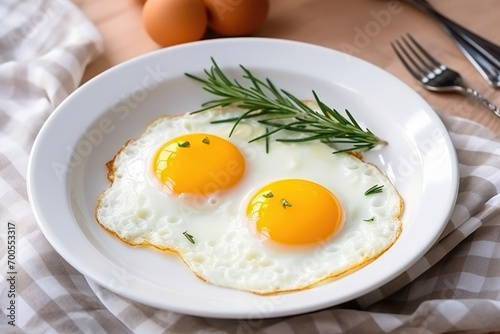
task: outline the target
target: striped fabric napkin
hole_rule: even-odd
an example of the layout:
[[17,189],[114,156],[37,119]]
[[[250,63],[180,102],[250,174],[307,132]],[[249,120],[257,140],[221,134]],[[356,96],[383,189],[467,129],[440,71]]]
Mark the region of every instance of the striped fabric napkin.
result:
[[156,309],[127,300],[89,281],[62,259],[47,242],[34,220],[26,194],[26,168],[31,147],[35,137],[46,118],[63,99],[79,85],[85,66],[98,55],[102,47],[100,37],[95,29],[76,7],[66,0],[3,0],[0,9],[0,227],[0,271],[4,277],[0,283],[0,333],[332,333],[401,333],[488,332],[500,329],[500,226],[498,189],[500,185],[500,139],[481,125],[459,118],[442,115],[458,154],[460,166],[460,187],[457,203],[449,223],[438,243],[416,264],[406,272],[383,287],[349,303],[308,314],[276,319],[222,320],[199,318]]

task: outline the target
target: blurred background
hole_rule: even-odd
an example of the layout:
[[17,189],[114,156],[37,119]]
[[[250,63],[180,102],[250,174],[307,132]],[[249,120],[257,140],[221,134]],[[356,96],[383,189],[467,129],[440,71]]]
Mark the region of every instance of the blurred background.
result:
[[[269,11],[266,19],[255,31],[247,36],[282,38],[306,42],[324,46],[346,52],[375,64],[394,74],[410,85],[421,94],[433,105],[447,113],[464,116],[477,109],[477,105],[459,94],[437,94],[426,91],[413,80],[394,55],[389,43],[409,31],[418,39],[425,38],[425,45],[432,50],[434,55],[444,63],[450,64],[463,75],[467,82],[492,100],[495,104],[500,104],[500,95],[484,81],[458,50],[453,42],[432,17],[404,1],[384,0],[361,0],[353,1],[331,0],[269,0]],[[99,73],[117,64],[134,57],[163,47],[154,41],[147,32],[143,20],[142,13],[144,5],[142,0],[105,1],[93,0],[72,0],[94,23],[103,36],[105,52],[86,69],[82,82],[87,81]],[[469,1],[465,0],[441,0],[431,2],[442,13],[495,43],[500,43],[500,35],[489,27],[496,26],[497,16],[483,14],[499,7],[498,0]],[[473,119],[487,125],[500,134],[500,122],[491,120],[495,117],[486,112],[474,114]],[[209,31],[201,38],[230,38]],[[225,0],[218,0],[221,5],[229,2]]]

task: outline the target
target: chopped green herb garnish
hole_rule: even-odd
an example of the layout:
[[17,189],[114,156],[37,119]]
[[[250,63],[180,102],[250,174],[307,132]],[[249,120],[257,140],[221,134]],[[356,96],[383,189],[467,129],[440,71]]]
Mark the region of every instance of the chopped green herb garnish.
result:
[[364,219],[363,221],[368,222],[373,222],[375,218],[373,217],[372,217],[368,219]]
[[378,185],[374,185],[374,186],[370,188],[366,191],[365,191],[364,195],[366,196],[378,193],[382,193],[382,191],[383,185],[379,186]]
[[202,143],[209,145],[210,143],[210,141],[208,137],[205,137],[202,141]]
[[292,204],[288,202],[285,198],[283,198],[280,200],[282,204],[284,209],[286,209],[286,207],[292,207]]
[[274,195],[271,191],[262,195],[264,198],[273,198],[274,196]]
[[178,142],[178,145],[179,147],[188,148],[190,147],[190,143],[189,141],[186,141],[182,142]]
[[188,231],[184,231],[183,234],[192,244],[195,244],[195,240],[194,242],[193,236],[188,233],[186,232]]

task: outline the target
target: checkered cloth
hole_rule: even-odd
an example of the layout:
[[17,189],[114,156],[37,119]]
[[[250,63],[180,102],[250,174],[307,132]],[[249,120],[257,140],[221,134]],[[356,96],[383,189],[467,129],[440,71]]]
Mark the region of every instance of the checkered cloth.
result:
[[[0,6],[0,144],[0,271],[4,277],[0,283],[0,333],[11,333],[244,333],[407,333],[490,332],[500,329],[500,226],[498,189],[500,185],[500,139],[482,126],[463,119],[441,115],[458,153],[460,173],[460,188],[456,206],[449,223],[438,243],[413,267],[383,287],[349,303],[308,314],[276,319],[228,320],[207,319],[160,310],[125,299],[89,281],[62,259],[44,238],[34,219],[28,202],[26,188],[26,169],[31,146],[38,131],[50,113],[78,85],[85,67],[101,50],[100,38],[95,29],[75,6],[65,0],[4,0]],[[17,252],[15,262],[15,281],[11,281],[8,248],[9,226],[15,226]],[[14,321],[9,309],[11,299],[16,302]],[[13,290],[16,297],[9,296]]]

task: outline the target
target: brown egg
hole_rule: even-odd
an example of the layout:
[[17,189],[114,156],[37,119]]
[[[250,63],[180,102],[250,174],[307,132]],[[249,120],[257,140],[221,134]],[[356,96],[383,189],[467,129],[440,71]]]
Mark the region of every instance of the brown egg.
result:
[[155,42],[162,46],[166,46],[199,40],[203,37],[205,31],[207,26],[207,15],[202,0],[147,0],[144,5],[142,15],[143,23],[148,34]]
[[203,0],[208,12],[208,26],[214,31],[222,35],[229,36],[238,36],[251,34],[263,24],[267,17],[269,9],[269,0]]

